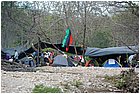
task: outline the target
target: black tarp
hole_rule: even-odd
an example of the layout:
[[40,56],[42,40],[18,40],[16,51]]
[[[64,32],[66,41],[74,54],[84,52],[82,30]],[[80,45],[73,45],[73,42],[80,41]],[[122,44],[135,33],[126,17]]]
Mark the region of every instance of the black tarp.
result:
[[[9,48],[5,48],[1,50],[5,53],[9,53],[10,55],[14,55],[15,50],[17,50],[19,54],[19,59],[21,59],[25,57],[26,57],[26,55],[33,53],[35,51],[32,47],[28,48],[23,47],[21,46],[17,46],[19,47]],[[60,50],[66,52],[66,48],[61,46],[63,45],[61,44],[54,44],[43,42],[38,42],[41,44],[39,44],[41,49],[47,48],[51,48],[56,49],[53,45],[54,45]],[[70,53],[75,54],[75,50],[74,46],[70,45],[72,46],[69,46],[69,50],[68,53]],[[83,52],[81,47],[76,47],[76,48],[78,55],[81,55],[82,53]],[[34,47],[37,48],[38,48],[38,43],[34,44]]]

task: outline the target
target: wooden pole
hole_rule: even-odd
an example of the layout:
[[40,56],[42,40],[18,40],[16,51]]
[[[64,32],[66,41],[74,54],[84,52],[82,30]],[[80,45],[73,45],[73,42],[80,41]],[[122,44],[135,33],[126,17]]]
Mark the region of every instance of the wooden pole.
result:
[[39,51],[40,53],[39,49],[40,45],[40,40],[38,36],[38,50],[37,61],[38,65],[40,63],[39,60]]
[[83,52],[84,64],[85,62],[85,57],[84,53],[85,45],[85,39],[86,27],[86,2],[85,0],[84,6],[85,14],[84,25],[84,29],[83,42]]

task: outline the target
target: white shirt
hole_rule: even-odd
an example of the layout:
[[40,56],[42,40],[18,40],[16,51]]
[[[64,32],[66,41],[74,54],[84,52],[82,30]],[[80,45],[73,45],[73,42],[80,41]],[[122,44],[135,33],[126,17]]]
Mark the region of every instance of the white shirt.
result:
[[44,55],[45,58],[49,58],[49,55],[47,54]]
[[134,56],[135,55],[130,55],[128,59],[129,61],[129,63],[131,63]]
[[14,62],[13,61],[12,57],[11,59],[9,59],[10,62]]
[[18,59],[18,52],[16,50],[14,57],[16,59]]

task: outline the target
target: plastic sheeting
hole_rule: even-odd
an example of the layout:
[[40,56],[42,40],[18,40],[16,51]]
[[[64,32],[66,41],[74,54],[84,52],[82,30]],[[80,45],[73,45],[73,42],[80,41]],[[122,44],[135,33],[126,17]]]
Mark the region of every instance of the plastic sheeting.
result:
[[85,54],[86,56],[95,57],[101,56],[112,55],[117,55],[130,54],[136,54],[134,53],[139,52],[139,47],[137,46],[128,46],[132,49],[127,48],[129,47],[124,46],[122,47],[116,47],[102,48],[103,49],[99,48],[92,48],[88,47],[86,50]]

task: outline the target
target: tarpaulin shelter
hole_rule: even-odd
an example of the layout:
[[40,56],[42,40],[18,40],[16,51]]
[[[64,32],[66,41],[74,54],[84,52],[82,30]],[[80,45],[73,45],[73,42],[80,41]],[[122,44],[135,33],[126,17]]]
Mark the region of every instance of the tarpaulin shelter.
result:
[[128,57],[129,56],[131,55],[139,52],[139,47],[137,46],[129,46],[129,49],[127,46],[123,46],[121,47],[115,47],[101,48],[95,48],[87,47],[85,54],[85,56],[88,56],[92,58],[92,61],[97,61],[99,64],[99,66],[102,66],[103,62],[104,62],[109,59],[111,58],[112,59],[118,60],[118,57],[121,56],[120,61],[123,67],[124,66],[126,65],[126,62],[124,62]]
[[116,47],[102,48],[92,48],[88,47],[86,50],[85,54],[86,56],[95,57],[103,56],[112,55],[116,55],[129,54],[135,54],[136,52],[134,51],[137,51],[138,53],[139,47],[137,46],[128,46],[132,49],[130,49],[126,46],[121,46],[123,47]]
[[[10,55],[14,55],[14,51],[17,50],[19,54],[19,59],[21,59],[25,57],[26,57],[26,55],[33,53],[35,51],[32,47],[28,48],[26,48],[21,46],[19,47],[9,48],[5,48],[1,50],[5,53],[9,53]],[[63,45],[61,44],[53,44],[46,42],[39,42],[39,45],[41,49],[48,48],[50,48],[57,49],[53,46],[55,46],[60,50],[66,52],[66,48],[61,46]],[[83,53],[82,47],[75,47],[71,45],[70,44],[69,49],[67,52],[69,53],[76,54],[75,52],[75,48],[77,50],[77,54],[80,55]],[[38,48],[38,43],[34,44],[34,47],[37,48]]]
[[5,53],[9,53],[10,55],[14,55],[16,49],[19,54],[21,52],[27,50],[27,48],[22,46],[16,46],[18,47],[8,48],[2,48],[2,51]]

